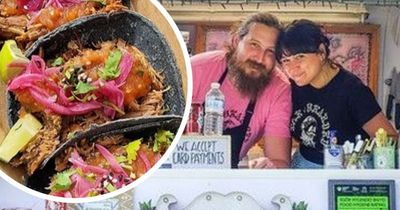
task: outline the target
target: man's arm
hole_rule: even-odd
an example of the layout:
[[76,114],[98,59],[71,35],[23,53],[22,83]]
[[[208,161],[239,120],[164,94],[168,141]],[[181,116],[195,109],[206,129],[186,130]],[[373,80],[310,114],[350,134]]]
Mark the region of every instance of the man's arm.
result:
[[[261,158],[257,161],[249,162],[249,168],[289,168],[291,160],[291,140],[289,128],[290,120],[292,112],[292,102],[290,85],[286,82],[276,82],[269,85],[274,85],[270,90],[272,95],[268,99],[273,101],[271,101],[269,109],[264,113],[267,113],[264,134],[264,152],[265,158]],[[276,72],[276,74],[281,74],[283,73]],[[279,79],[275,80],[279,81]]]
[[290,167],[291,155],[291,139],[289,138],[273,137],[265,137],[264,140],[264,155],[272,162],[276,169],[277,168],[288,168]]
[[291,159],[291,139],[287,138],[271,137],[266,137],[264,144],[264,157],[249,160],[249,168],[262,169],[289,168]]

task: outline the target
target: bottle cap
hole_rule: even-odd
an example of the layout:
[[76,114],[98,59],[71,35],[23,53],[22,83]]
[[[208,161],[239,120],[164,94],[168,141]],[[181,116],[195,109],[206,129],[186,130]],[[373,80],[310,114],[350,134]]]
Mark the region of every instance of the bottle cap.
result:
[[216,82],[212,82],[214,83],[211,83],[211,87],[214,88],[219,88],[220,86],[220,84]]
[[355,138],[355,141],[358,142],[358,141],[362,140],[362,136],[359,134],[357,134]]
[[329,130],[329,134],[328,132],[329,138],[329,143],[330,145],[337,144],[338,142],[336,135],[337,131],[335,130]]

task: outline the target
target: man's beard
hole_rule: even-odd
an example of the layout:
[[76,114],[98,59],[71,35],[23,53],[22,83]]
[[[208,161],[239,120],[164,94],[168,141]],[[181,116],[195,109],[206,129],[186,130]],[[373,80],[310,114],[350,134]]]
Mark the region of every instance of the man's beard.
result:
[[[255,99],[259,94],[261,94],[264,89],[270,80],[270,76],[271,70],[267,70],[264,65],[251,60],[242,61],[238,61],[236,52],[228,56],[228,64],[229,74],[233,79],[235,85],[242,94],[250,96],[251,99]],[[246,74],[245,68],[253,68],[259,71],[259,76],[255,78]]]

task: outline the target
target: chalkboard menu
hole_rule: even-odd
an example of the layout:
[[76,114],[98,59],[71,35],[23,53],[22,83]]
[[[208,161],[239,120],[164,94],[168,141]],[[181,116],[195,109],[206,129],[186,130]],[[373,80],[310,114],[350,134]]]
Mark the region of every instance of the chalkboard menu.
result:
[[182,136],[179,141],[174,150],[170,155],[166,162],[160,168],[231,168],[231,140],[230,136],[210,136],[190,135]]
[[395,210],[395,184],[394,180],[329,180],[328,184],[329,196],[329,210]]

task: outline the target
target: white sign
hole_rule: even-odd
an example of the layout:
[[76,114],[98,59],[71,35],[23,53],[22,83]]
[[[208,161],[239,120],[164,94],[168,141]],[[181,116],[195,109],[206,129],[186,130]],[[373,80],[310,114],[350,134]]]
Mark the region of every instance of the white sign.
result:
[[68,210],[117,210],[130,209],[134,209],[133,206],[134,206],[133,199],[132,195],[130,191],[127,192],[119,195],[113,198],[108,199],[106,200],[91,202],[72,204],[68,204]]
[[162,167],[165,168],[231,168],[231,140],[230,136],[182,136],[177,145],[175,149],[171,154],[169,158],[166,162]]
[[94,202],[78,204],[76,206],[78,210],[113,210],[117,209],[118,205],[118,200],[114,199],[109,199],[107,200]]

